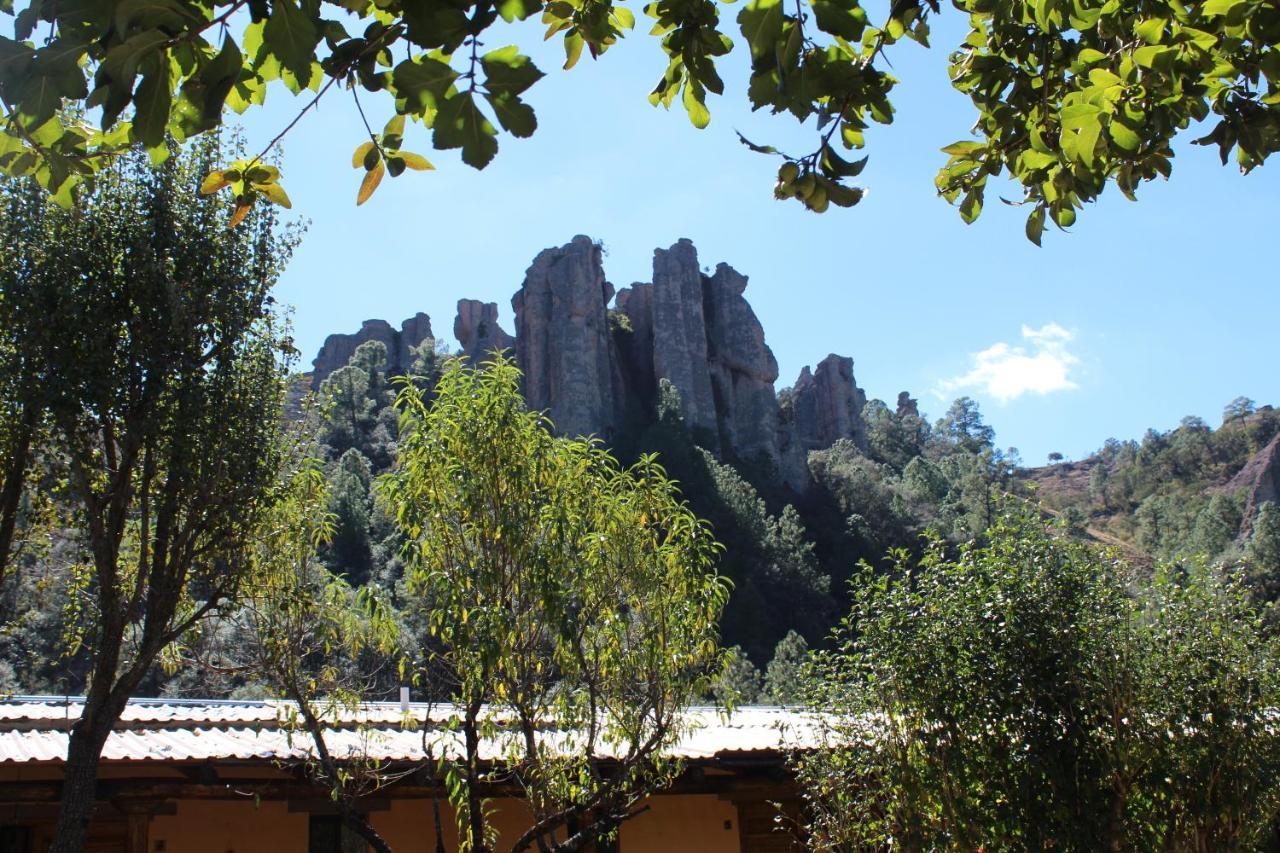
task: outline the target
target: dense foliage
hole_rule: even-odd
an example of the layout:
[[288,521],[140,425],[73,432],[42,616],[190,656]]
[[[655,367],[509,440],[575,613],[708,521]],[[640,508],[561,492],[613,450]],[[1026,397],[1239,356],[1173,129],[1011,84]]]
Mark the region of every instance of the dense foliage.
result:
[[[680,768],[664,754],[682,732],[682,714],[722,668],[717,625],[729,588],[713,570],[718,547],[708,526],[691,512],[652,455],[624,468],[592,441],[555,437],[543,416],[526,411],[515,366],[499,357],[474,370],[456,360],[443,371],[430,406],[422,391],[409,384],[400,396],[403,429],[396,467],[380,484],[379,495],[406,541],[408,589],[426,627],[418,676],[458,707],[465,752],[441,754],[440,769],[465,851],[491,851],[495,836],[486,799],[495,784],[510,780],[524,791],[534,820],[511,850],[573,850],[615,831],[648,793],[668,785]],[[480,743],[501,729],[515,730],[499,767],[480,751]],[[547,719],[557,722],[554,738],[542,730]]]
[[1166,433],[1149,429],[1141,441],[1110,440],[1098,452],[1079,462],[1059,464],[1020,473],[1019,478],[1037,486],[1037,493],[1046,505],[1061,512],[1076,528],[1128,549],[1143,562],[1199,558],[1239,566],[1249,579],[1260,602],[1273,603],[1280,591],[1280,539],[1276,531],[1277,507],[1265,503],[1253,510],[1256,517],[1246,517],[1251,483],[1236,478],[1280,432],[1280,412],[1269,406],[1259,408],[1248,398],[1238,398],[1225,407],[1221,425],[1215,429],[1196,416],[1184,418],[1178,427]]
[[[460,149],[464,162],[481,169],[497,154],[499,129],[519,138],[534,134],[538,120],[524,96],[544,75],[516,45],[494,47],[516,23],[539,15],[548,38],[560,37],[570,69],[585,52],[597,59],[636,25],[634,10],[612,0],[330,0],[90,0],[80,3],[5,0],[0,7],[14,21],[14,38],[0,38],[0,102],[7,118],[0,139],[0,166],[10,175],[30,175],[69,204],[74,184],[131,141],[162,154],[167,133],[187,139],[218,127],[228,106],[239,113],[264,102],[268,85],[278,80],[295,94],[314,91],[303,113],[338,85],[350,91],[369,135],[354,151],[352,165],[364,172],[356,201],[366,200],[385,175],[433,168],[424,158],[405,149],[408,118],[428,129],[435,149]],[[1163,0],[1141,3],[1130,0],[953,0],[954,14],[968,16],[968,34],[950,55],[949,79],[975,106],[974,138],[951,143],[935,184],[968,222],[980,215],[989,178],[1006,174],[1021,185],[1029,238],[1039,244],[1046,221],[1065,227],[1111,183],[1131,199],[1142,182],[1171,174],[1172,141],[1193,124],[1214,118],[1201,143],[1215,145],[1247,173],[1280,147],[1280,12],[1269,0]],[[788,153],[743,140],[751,149],[782,158],[775,194],[817,211],[857,204],[863,191],[849,184],[866,162],[845,160],[845,149],[862,149],[869,124],[893,121],[891,56],[903,40],[929,46],[929,20],[943,10],[938,0],[900,0],[878,10],[855,0],[747,0],[735,18],[752,65],[745,90],[752,107],[813,124],[816,140],[812,152]],[[643,7],[664,54],[650,102],[667,107],[679,100],[696,127],[710,123],[707,95],[725,92],[716,61],[735,48],[716,0],[658,0]],[[259,198],[289,206],[277,172],[258,156],[212,171],[205,190],[232,189],[238,218]],[[391,120],[377,133],[359,102],[375,92]],[[80,115],[59,112],[70,105],[94,110],[96,128]]]
[[[51,501],[57,524],[45,529],[47,550],[21,561],[17,572],[55,576],[62,589],[54,605],[64,611],[53,659],[82,654],[86,709],[71,731],[62,808],[53,850],[79,850],[93,800],[98,756],[121,710],[161,657],[205,618],[234,603],[247,570],[249,541],[277,476],[284,382],[283,343],[268,293],[292,244],[267,210],[232,231],[223,207],[195,194],[202,173],[222,155],[215,137],[156,171],[139,152],[117,157],[74,212],[52,207],[31,183],[7,181],[2,185],[0,289],[8,395],[2,408],[11,429],[29,431],[19,441],[35,479],[25,490]],[[5,476],[27,475],[16,465]]]
[[1000,517],[983,538],[962,546],[955,558],[938,542],[917,560],[900,553],[892,573],[865,571],[854,587],[852,611],[835,634],[835,646],[815,659],[809,698],[819,710],[836,712],[827,732],[830,747],[798,760],[810,808],[812,845],[821,850],[900,848],[907,850],[1228,850],[1250,845],[1268,832],[1280,797],[1280,735],[1272,722],[1280,693],[1276,641],[1266,637],[1239,581],[1202,568],[1164,568],[1137,593],[1133,567],[1048,527],[1026,506],[1004,501]]

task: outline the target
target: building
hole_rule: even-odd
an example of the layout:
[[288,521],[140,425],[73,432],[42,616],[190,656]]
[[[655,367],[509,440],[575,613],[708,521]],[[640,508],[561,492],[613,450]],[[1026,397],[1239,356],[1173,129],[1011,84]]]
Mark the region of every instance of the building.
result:
[[[310,782],[306,770],[311,741],[290,726],[291,706],[286,702],[132,700],[103,751],[97,804],[87,851],[111,853],[345,853],[362,848],[344,836],[327,790]],[[797,795],[786,764],[787,750],[812,738],[812,725],[802,715],[777,708],[743,708],[728,716],[712,708],[691,709],[692,730],[672,751],[684,761],[684,771],[672,789],[650,798],[643,813],[624,824],[613,849],[624,853],[771,853],[798,849],[775,804],[791,812]],[[447,737],[438,725],[453,709],[439,705],[372,703],[337,715],[325,739],[333,755],[363,755],[377,760],[399,777],[360,802],[375,827],[397,851],[435,853],[438,819],[447,851],[456,850],[451,811],[427,759],[428,735]],[[50,842],[70,729],[82,708],[77,698],[22,697],[0,702],[0,853],[41,853]],[[527,825],[527,810],[513,793],[497,797],[496,824],[508,845]]]

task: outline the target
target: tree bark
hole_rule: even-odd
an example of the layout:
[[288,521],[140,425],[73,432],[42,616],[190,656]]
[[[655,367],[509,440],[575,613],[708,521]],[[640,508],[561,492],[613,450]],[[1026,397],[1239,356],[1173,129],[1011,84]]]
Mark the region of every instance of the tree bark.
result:
[[117,698],[117,694],[108,692],[102,695],[88,697],[81,718],[73,727],[70,736],[59,812],[50,853],[80,853],[83,849],[95,805],[98,769],[101,753],[107,739],[127,700],[128,692],[123,693],[124,699]]
[[34,407],[27,404],[24,408],[19,435],[11,457],[3,473],[3,486],[0,490],[0,581],[4,578],[9,565],[18,512],[30,457],[31,444],[35,426]]

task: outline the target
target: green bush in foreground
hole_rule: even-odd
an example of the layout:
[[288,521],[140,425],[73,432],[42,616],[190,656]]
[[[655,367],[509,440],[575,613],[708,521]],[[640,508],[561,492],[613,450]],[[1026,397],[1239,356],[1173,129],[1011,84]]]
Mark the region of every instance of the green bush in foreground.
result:
[[1029,509],[1010,502],[985,539],[965,545],[954,559],[938,543],[914,564],[902,553],[888,576],[866,572],[854,582],[852,611],[836,632],[832,650],[817,656],[809,674],[811,703],[835,714],[827,730],[829,748],[797,760],[808,803],[810,841],[814,850],[881,849],[886,843],[905,850],[1226,850],[1252,847],[1268,834],[1280,787],[1276,645],[1264,636],[1241,583],[1199,567],[1161,569],[1139,596],[1131,593],[1132,568],[1113,557],[1057,534]]

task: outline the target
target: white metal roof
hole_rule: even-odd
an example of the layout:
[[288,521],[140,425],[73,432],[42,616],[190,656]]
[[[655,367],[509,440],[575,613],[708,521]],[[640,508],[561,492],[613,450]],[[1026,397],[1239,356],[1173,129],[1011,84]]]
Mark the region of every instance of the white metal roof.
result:
[[[313,748],[307,735],[287,725],[294,714],[292,703],[178,700],[131,700],[105,746],[102,759],[109,762],[183,762],[225,760],[275,762],[307,758]],[[460,737],[439,725],[457,714],[450,705],[412,703],[406,709],[397,703],[368,703],[352,709],[336,709],[327,714],[331,727],[326,732],[326,744],[335,756],[361,756],[384,761],[426,761],[429,748],[435,756],[461,749]],[[816,744],[817,723],[806,714],[777,707],[744,707],[729,714],[713,708],[691,708],[685,716],[689,730],[671,751],[671,757],[705,760],[752,753],[773,753]],[[65,759],[70,729],[84,708],[81,699],[58,697],[21,697],[0,701],[0,763],[60,763]],[[502,738],[482,743],[482,758],[499,759],[504,754]],[[542,733],[549,743],[568,739],[570,734],[548,730]]]

